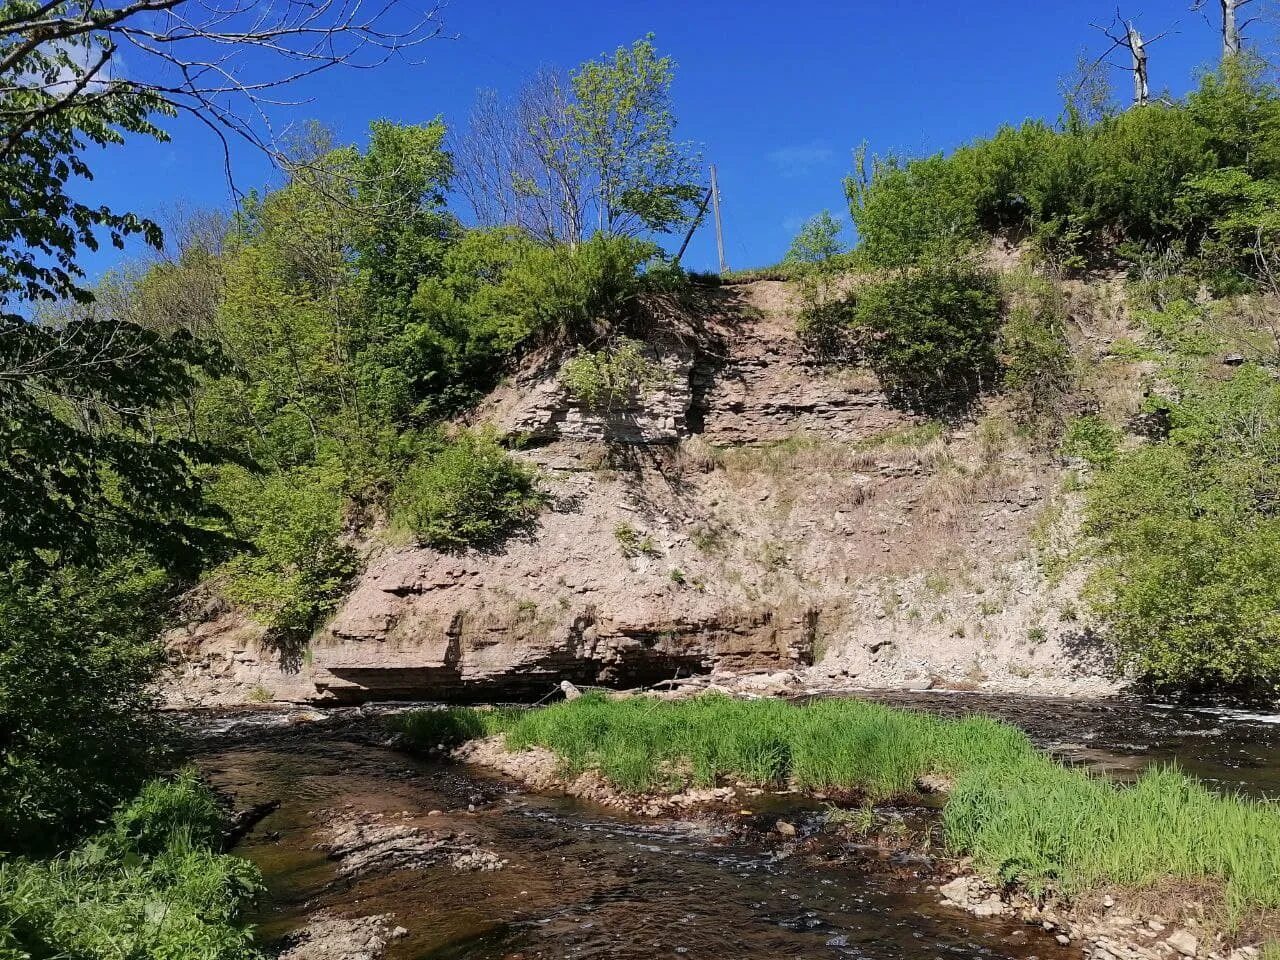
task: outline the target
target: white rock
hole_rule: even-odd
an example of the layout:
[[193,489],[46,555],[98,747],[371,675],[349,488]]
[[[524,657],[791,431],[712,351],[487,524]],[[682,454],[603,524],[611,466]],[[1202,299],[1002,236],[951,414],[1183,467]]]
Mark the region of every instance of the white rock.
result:
[[1180,929],[1176,931],[1167,938],[1167,943],[1181,954],[1187,957],[1194,957],[1197,951],[1198,943],[1197,938],[1187,930]]

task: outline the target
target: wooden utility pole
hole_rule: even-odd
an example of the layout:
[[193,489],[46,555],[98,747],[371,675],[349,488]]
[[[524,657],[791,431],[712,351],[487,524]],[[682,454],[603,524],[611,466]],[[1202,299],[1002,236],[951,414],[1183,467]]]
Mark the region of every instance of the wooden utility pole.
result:
[[675,266],[679,264],[688,246],[695,231],[702,221],[713,194],[713,190],[709,188],[705,195],[695,216],[689,227],[682,243],[672,262]]
[[710,168],[711,194],[714,216],[719,264],[719,268],[721,275],[729,271],[725,256],[721,212],[721,199],[718,184],[716,167],[713,163]]

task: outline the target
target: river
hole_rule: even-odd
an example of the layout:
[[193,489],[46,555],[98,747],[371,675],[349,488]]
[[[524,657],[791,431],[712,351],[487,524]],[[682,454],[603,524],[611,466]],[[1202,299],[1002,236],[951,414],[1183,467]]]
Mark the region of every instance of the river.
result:
[[[1006,958],[1059,960],[1080,955],[1078,947],[1061,948],[1048,934],[1005,920],[980,920],[939,905],[927,858],[881,855],[852,843],[808,845],[803,838],[821,831],[821,810],[794,798],[760,796],[747,802],[754,813],[737,821],[763,827],[741,830],[730,820],[643,820],[559,796],[533,795],[474,769],[421,761],[384,746],[375,710],[345,709],[301,725],[274,713],[189,717],[198,737],[197,761],[211,781],[243,807],[266,802],[278,805],[241,840],[236,851],[260,865],[270,891],[256,918],[264,944],[280,944],[318,912],[357,916],[391,914],[406,933],[387,948],[387,960],[688,957],[721,960],[756,958]],[[1280,797],[1280,718],[1153,706],[1120,700],[1068,701],[929,694],[877,694],[874,699],[951,714],[979,710],[1019,723],[1040,744],[1068,761],[1127,777],[1151,762],[1175,762],[1220,790]],[[337,822],[368,817],[458,839],[506,863],[499,870],[462,870],[448,864],[348,875],[318,846]],[[797,825],[799,838],[787,841],[766,829],[779,817]]]

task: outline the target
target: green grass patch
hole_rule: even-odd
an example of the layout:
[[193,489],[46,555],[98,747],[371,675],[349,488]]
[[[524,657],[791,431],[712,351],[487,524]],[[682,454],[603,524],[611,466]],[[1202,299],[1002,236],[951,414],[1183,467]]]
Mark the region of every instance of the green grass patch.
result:
[[217,852],[224,826],[222,812],[212,794],[189,772],[172,779],[150,782],[134,801],[118,810],[105,830],[66,855],[46,860],[0,860],[0,959],[63,958],[91,960],[264,960],[243,920],[244,907],[262,890],[258,869],[246,860]]
[[396,724],[413,741],[432,745],[442,741],[440,729],[475,734],[504,733],[509,748],[547,747],[562,758],[568,776],[594,768],[625,791],[654,791],[731,779],[766,786],[792,785],[811,790],[857,790],[876,800],[911,792],[926,773],[946,777],[953,783],[943,815],[947,841],[955,853],[969,855],[985,873],[1038,890],[1054,889],[1069,896],[1105,884],[1139,889],[1173,881],[1220,884],[1228,922],[1280,908],[1280,809],[1274,804],[1218,795],[1173,768],[1152,769],[1129,786],[1062,766],[1040,752],[1016,728],[979,715],[952,720],[851,699],[823,700],[801,705],[775,700],[741,701],[715,695],[673,702],[643,698],[587,698],[524,711],[436,711],[403,715]]

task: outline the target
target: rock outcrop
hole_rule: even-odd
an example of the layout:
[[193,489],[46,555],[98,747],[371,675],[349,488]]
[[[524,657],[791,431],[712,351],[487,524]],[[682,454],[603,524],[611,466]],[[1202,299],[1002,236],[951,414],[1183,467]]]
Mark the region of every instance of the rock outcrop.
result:
[[723,291],[705,330],[655,334],[647,348],[662,372],[633,405],[602,417],[576,404],[549,358],[522,371],[481,406],[476,417],[521,440],[519,454],[539,466],[552,501],[535,532],[496,551],[457,556],[369,539],[367,567],[337,613],[304,650],[279,650],[257,627],[230,610],[208,610],[169,637],[179,668],[176,702],[543,698],[565,678],[579,685],[631,686],[697,674],[804,669],[841,685],[946,686],[1061,692],[1108,687],[1087,635],[1070,604],[1071,587],[1046,584],[1027,536],[1064,510],[1056,468],[1001,429],[997,408],[976,428],[944,434],[888,404],[868,372],[827,370],[810,362],[797,339],[786,285],[761,282]]

